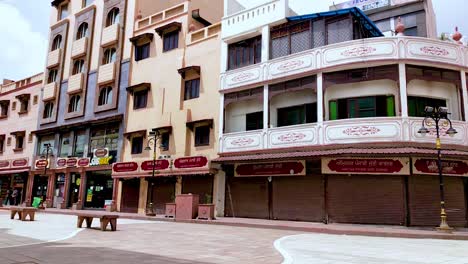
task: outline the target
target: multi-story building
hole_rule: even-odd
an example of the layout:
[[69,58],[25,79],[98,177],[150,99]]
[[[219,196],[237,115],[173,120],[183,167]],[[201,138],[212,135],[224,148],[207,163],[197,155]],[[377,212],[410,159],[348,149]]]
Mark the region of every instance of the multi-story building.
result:
[[[2,85],[0,85],[0,183],[0,200],[5,204],[22,204],[25,198],[28,185],[27,180],[32,162],[31,157],[33,156],[36,140],[33,133],[36,129],[39,101],[42,85],[42,80],[43,74],[39,74],[34,76],[17,81],[4,80]],[[12,194],[15,189],[17,194],[15,199],[7,201],[7,193]]]
[[219,147],[220,156],[215,162],[221,163],[226,175],[225,216],[311,221],[408,225],[438,225],[440,220],[439,193],[435,145],[436,133],[432,128],[425,137],[418,133],[422,121],[424,106],[446,106],[451,113],[452,125],[459,132],[451,138],[445,134],[450,125],[445,122],[441,136],[448,222],[453,226],[467,226],[466,202],[468,167],[468,99],[467,90],[468,50],[461,45],[429,38],[404,36],[404,25],[397,25],[398,37],[383,37],[381,32],[362,11],[356,8],[343,9],[316,14],[290,16],[287,0],[268,1],[251,8],[244,8],[236,0],[226,0],[222,24]]
[[125,136],[121,162],[113,165],[113,178],[119,179],[118,196],[118,207],[120,211],[144,214],[165,214],[166,203],[174,202],[175,196],[179,194],[199,194],[200,203],[210,203],[217,202],[219,212],[223,211],[224,199],[219,193],[224,194],[224,173],[211,164],[211,160],[217,157],[218,144],[219,94],[218,96],[221,28],[220,22],[223,12],[222,1],[203,0],[193,1],[180,0],[176,1],[164,1],[138,0],[136,4],[137,14],[133,35],[129,36],[132,43],[132,55],[131,84],[127,89],[127,108]]
[[127,96],[126,88],[129,82],[131,44],[128,37],[133,33],[134,0],[53,0],[51,10],[49,43],[44,80],[44,87],[40,102],[38,127],[35,133],[38,139],[35,154],[35,163],[30,175],[30,186],[26,201],[29,205],[34,197],[42,197],[47,207],[68,208],[74,206],[78,208],[103,208],[114,204],[115,194],[114,181],[111,177],[111,164],[119,159],[123,145],[124,119]]

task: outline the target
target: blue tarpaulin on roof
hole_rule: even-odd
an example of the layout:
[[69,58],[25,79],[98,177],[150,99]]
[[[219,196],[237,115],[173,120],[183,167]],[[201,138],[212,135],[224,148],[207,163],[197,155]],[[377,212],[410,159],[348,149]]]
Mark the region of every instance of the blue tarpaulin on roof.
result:
[[360,9],[356,7],[351,8],[343,9],[324,12],[304,15],[295,16],[291,17],[287,17],[288,21],[296,21],[312,19],[327,17],[341,15],[352,14],[363,26],[370,33],[372,37],[379,37],[384,36],[380,30],[377,27]]

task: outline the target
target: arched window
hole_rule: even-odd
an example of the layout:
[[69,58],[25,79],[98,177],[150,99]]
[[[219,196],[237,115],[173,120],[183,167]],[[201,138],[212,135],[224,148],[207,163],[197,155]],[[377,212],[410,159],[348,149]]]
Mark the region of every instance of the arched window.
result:
[[74,95],[70,97],[69,103],[68,112],[76,112],[80,110],[80,106],[81,96],[79,95]]
[[119,10],[118,8],[114,8],[112,9],[111,9],[107,16],[106,23],[106,27],[111,26],[111,25],[119,23],[120,19]]
[[103,64],[108,64],[116,61],[116,49],[114,48],[107,48],[104,53]]
[[84,70],[84,61],[83,59],[79,59],[74,62],[72,74],[74,75],[80,73],[82,73]]
[[78,40],[85,37],[88,37],[88,24],[85,22],[81,24],[78,29],[76,37],[76,40]]
[[98,104],[99,106],[109,104],[112,102],[113,91],[112,87],[108,86],[107,87],[101,88],[99,95]]
[[57,79],[58,72],[57,69],[52,69],[50,70],[49,71],[48,76],[47,83],[52,83],[56,81]]
[[61,35],[57,35],[53,40],[51,51],[57,50],[57,49],[61,48],[62,38],[62,36]]
[[44,107],[43,118],[46,119],[52,117],[53,109],[54,105],[53,102],[47,102]]

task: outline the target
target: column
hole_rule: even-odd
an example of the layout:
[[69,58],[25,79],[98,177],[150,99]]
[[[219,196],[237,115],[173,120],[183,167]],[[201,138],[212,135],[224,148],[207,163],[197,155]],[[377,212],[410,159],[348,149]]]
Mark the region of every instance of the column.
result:
[[399,63],[399,81],[400,101],[400,107],[401,115],[403,118],[407,118],[408,116],[407,92],[406,68],[406,67],[404,63]]
[[33,194],[32,193],[34,181],[34,173],[31,171],[30,171],[28,176],[26,193],[26,197],[25,202],[26,206],[31,206],[32,204],[32,198]]
[[71,174],[69,170],[68,169],[65,173],[64,194],[63,192],[64,197],[63,201],[59,206],[60,209],[66,209],[67,207],[68,202],[69,198],[69,194],[71,182]]
[[264,62],[268,61],[269,60],[269,56],[270,38],[270,30],[269,25],[267,25],[262,28],[262,46],[261,61]]
[[54,195],[55,187],[56,176],[54,172],[49,175],[45,177],[48,177],[48,189],[46,195],[46,205],[48,208],[52,208],[53,206],[53,199]]
[[219,115],[218,134],[219,144],[218,149],[219,147],[219,152],[223,152],[222,139],[222,137],[224,133],[224,114],[225,116],[224,107],[224,94],[221,94],[220,96]]
[[112,202],[111,206],[106,208],[106,211],[115,211],[117,210],[117,206],[118,192],[120,187],[118,178],[117,180],[115,177],[113,180],[113,189],[112,198]]
[[86,200],[86,187],[87,177],[86,172],[83,168],[83,170],[80,170],[80,185],[79,189],[78,202],[72,206],[74,210],[79,210],[83,209],[84,205],[84,201]]
[[176,196],[182,194],[182,176],[177,176],[176,175],[177,179],[175,187],[175,194]]
[[323,124],[324,118],[324,111],[323,113],[324,105],[324,100],[323,94],[324,96],[323,89],[323,72],[322,74],[321,72],[317,74],[317,118],[317,122],[320,126],[322,122]]
[[468,121],[468,93],[466,73],[465,71],[461,71],[461,80],[462,98],[462,102],[459,103],[461,103],[463,107],[462,108],[464,112],[464,121]]
[[270,120],[269,119],[269,89],[268,85],[264,85],[263,96],[263,126],[264,130],[267,130],[269,127]]
[[148,192],[148,181],[144,179],[146,178],[141,178],[140,181],[139,201],[138,210],[138,214],[145,215],[146,211]]
[[226,42],[222,41],[221,44],[221,51],[220,55],[221,65],[220,72],[223,73],[227,71],[228,65],[228,45]]
[[213,202],[215,205],[215,216],[218,217],[222,217],[224,216],[225,194],[225,188],[226,176],[224,171],[220,170],[219,169],[217,173],[214,177],[213,196]]

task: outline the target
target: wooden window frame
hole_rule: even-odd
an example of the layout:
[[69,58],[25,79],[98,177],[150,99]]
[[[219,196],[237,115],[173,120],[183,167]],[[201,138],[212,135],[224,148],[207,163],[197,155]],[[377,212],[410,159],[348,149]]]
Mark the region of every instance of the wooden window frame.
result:
[[[232,70],[256,64],[261,63],[262,38],[262,35],[254,37],[234,43],[228,45],[228,70]],[[248,57],[246,61],[243,60]],[[234,62],[232,61],[234,58]]]
[[[131,142],[131,154],[134,155],[142,154],[143,152],[143,147],[144,137],[142,136],[133,136]],[[136,142],[137,139],[140,142]],[[137,143],[140,145],[135,145]]]
[[174,31],[165,32],[163,35],[163,52],[168,52],[172,50],[180,48],[179,47],[179,40],[180,36],[179,34],[179,30],[172,30]]
[[[201,125],[194,128],[195,147],[210,146],[211,126],[207,125]],[[199,134],[203,132],[204,133],[208,132],[207,133],[207,135],[203,134]],[[206,140],[207,138],[207,142]]]
[[[194,79],[186,80],[184,83],[184,101],[195,99],[200,97],[200,78],[196,78]],[[192,97],[191,96],[195,94],[197,95]]]
[[[148,89],[142,89],[144,90],[134,91],[133,94],[133,109],[135,110],[139,109],[143,109],[147,107],[149,91]],[[138,100],[140,97],[144,98],[142,101],[141,105],[137,102],[141,102]]]

